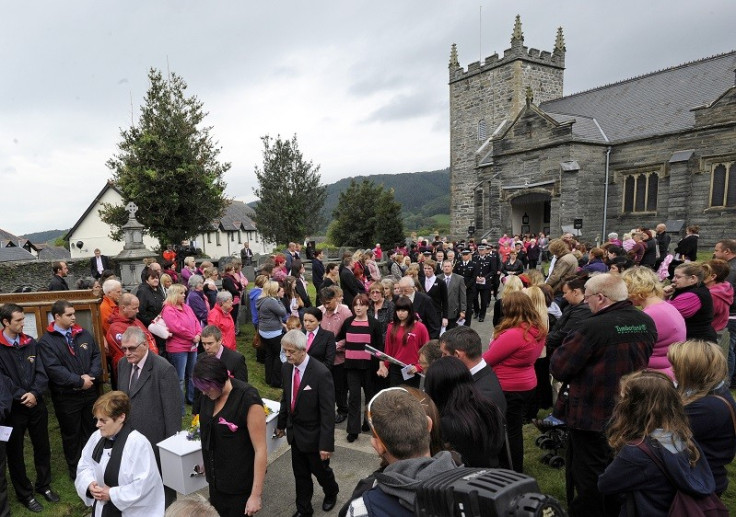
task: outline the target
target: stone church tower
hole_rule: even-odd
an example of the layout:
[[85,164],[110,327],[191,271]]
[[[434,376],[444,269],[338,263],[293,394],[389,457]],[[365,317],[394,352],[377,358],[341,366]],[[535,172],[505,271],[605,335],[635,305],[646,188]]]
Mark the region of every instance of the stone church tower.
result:
[[517,15],[511,39],[511,47],[500,57],[495,53],[482,62],[471,63],[466,70],[460,67],[456,45],[452,44],[449,67],[450,110],[451,232],[454,237],[465,237],[470,226],[476,227],[477,238],[491,228],[482,228],[483,206],[494,209],[494,200],[484,203],[475,197],[484,195],[482,189],[475,190],[480,181],[478,162],[490,137],[502,126],[509,125],[526,105],[527,99],[533,97],[535,104],[561,97],[563,93],[563,80],[565,60],[565,46],[562,28],[558,29],[554,50],[550,52],[525,47],[520,17]]

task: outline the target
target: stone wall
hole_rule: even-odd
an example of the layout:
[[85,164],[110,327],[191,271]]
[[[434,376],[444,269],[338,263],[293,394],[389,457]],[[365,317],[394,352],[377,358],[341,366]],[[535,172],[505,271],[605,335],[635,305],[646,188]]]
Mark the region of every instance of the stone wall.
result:
[[[35,261],[11,262],[0,263],[0,293],[11,293],[20,286],[29,286],[35,291],[47,290],[52,274],[52,261],[39,260]],[[66,279],[70,289],[74,289],[78,279],[83,277],[90,276],[89,258],[77,260],[66,260],[69,270],[69,275]]]

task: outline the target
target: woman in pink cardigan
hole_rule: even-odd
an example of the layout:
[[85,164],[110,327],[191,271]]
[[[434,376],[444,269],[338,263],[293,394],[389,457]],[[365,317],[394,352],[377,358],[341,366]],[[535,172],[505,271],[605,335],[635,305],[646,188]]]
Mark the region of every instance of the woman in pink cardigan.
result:
[[512,468],[518,472],[523,472],[523,437],[522,433],[523,419],[534,396],[537,382],[534,365],[544,346],[547,333],[540,316],[529,297],[521,291],[505,294],[502,300],[504,318],[495,329],[493,339],[483,357],[496,374],[507,402],[506,419],[509,445],[511,450]]
[[[194,394],[194,387],[191,381],[191,375],[196,360],[197,348],[200,338],[201,326],[196,316],[190,307],[184,303],[187,288],[180,284],[173,284],[169,289],[161,314],[171,335],[166,341],[166,349],[169,362],[176,368],[181,388],[186,401],[192,403]],[[185,409],[182,404],[182,415]]]

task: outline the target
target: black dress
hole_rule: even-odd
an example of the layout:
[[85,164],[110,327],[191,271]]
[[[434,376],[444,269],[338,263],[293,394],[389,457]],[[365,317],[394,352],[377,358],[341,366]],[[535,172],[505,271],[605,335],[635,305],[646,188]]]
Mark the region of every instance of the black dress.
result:
[[[264,405],[260,395],[254,387],[237,379],[231,379],[232,389],[224,406],[217,414],[213,415],[215,401],[203,395],[201,403],[200,422],[203,458],[205,466],[206,478],[209,484],[210,501],[221,516],[242,516],[245,505],[250,495],[254,474],[253,470],[255,454],[247,426],[247,417],[251,405]],[[233,431],[227,423],[234,424],[238,428]]]

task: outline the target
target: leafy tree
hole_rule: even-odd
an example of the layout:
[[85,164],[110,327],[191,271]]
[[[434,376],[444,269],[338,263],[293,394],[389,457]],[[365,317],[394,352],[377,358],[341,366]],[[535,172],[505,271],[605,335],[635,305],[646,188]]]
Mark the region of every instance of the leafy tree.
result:
[[276,242],[300,242],[308,235],[316,232],[322,223],[320,215],[326,196],[326,187],[320,184],[319,164],[315,167],[311,161],[305,161],[299,149],[296,134],[289,140],[282,140],[279,134],[275,140],[266,135],[261,138],[264,147],[262,168],[255,166],[255,173],[260,186],[253,190],[260,200],[255,209],[254,220],[260,232],[267,241]]
[[403,225],[401,218],[401,205],[395,201],[393,189],[387,190],[371,181],[365,179],[359,183],[352,179],[349,187],[339,195],[338,203],[333,213],[333,223],[330,227],[329,237],[332,242],[341,246],[370,247],[377,242],[385,243],[389,246],[404,239]]
[[[224,194],[226,185],[222,178],[231,165],[217,161],[220,149],[210,135],[211,127],[200,127],[207,113],[203,111],[203,105],[195,96],[185,97],[186,82],[174,73],[166,80],[157,69],[150,69],[149,74],[150,85],[138,122],[126,130],[121,130],[122,141],[118,145],[119,152],[106,163],[113,172],[113,178],[124,199],[124,205],[132,201],[138,206],[137,219],[146,227],[148,232],[162,243],[177,243],[206,230],[213,220],[221,216],[228,202]],[[100,212],[102,219],[114,228],[110,236],[120,238],[119,226],[128,221],[121,205],[114,206],[107,204]]]

